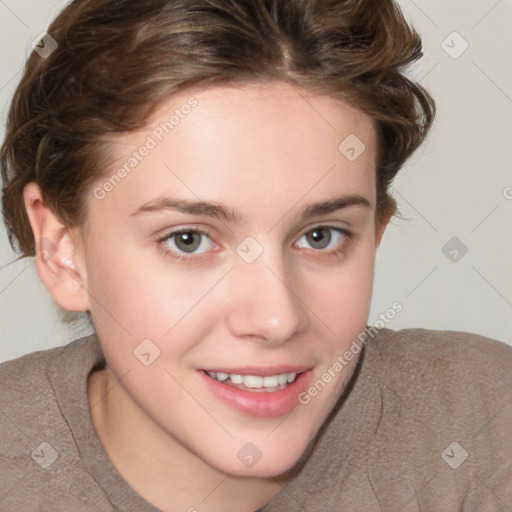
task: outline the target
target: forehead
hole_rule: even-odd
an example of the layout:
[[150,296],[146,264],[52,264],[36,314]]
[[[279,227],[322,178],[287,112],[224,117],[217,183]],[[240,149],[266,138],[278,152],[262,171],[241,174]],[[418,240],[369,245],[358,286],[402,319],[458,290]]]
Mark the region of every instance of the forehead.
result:
[[275,209],[275,203],[280,202],[290,207],[307,195],[309,201],[326,198],[326,194],[357,193],[374,202],[376,142],[374,123],[368,116],[338,99],[319,95],[282,82],[268,84],[251,84],[243,86],[215,87],[204,90],[192,90],[173,96],[160,105],[145,128],[118,136],[109,149],[114,159],[99,184],[105,183],[124,167],[123,177],[110,190],[101,207],[119,211],[134,210],[146,202],[168,193],[192,199],[217,200],[228,203],[242,213],[252,214],[247,199],[251,198],[255,213],[261,216],[265,208]]
[[[159,123],[170,119],[170,114],[177,111],[188,110],[187,104],[192,97],[198,104],[181,118],[176,133],[186,133],[188,129],[200,137],[205,128],[210,131],[216,128],[224,130],[224,135],[229,135],[241,141],[244,133],[237,130],[244,127],[246,133],[256,134],[261,142],[289,141],[292,137],[311,142],[305,145],[304,151],[315,146],[332,146],[338,151],[337,140],[348,132],[357,134],[372,150],[375,127],[372,119],[340,98],[320,94],[283,82],[279,81],[267,83],[250,83],[243,85],[222,86],[199,90],[194,90],[174,96],[162,104],[155,114],[150,127],[158,128]],[[188,118],[186,123],[180,123],[184,118]]]

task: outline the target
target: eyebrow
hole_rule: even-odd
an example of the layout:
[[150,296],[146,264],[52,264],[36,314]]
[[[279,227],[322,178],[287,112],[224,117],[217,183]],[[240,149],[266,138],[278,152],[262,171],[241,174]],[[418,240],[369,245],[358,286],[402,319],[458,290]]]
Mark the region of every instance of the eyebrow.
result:
[[[149,213],[161,212],[167,210],[174,210],[188,214],[208,217],[235,224],[241,224],[246,218],[242,215],[234,210],[220,203],[200,201],[192,201],[167,197],[161,197],[144,204],[131,214],[133,216]],[[329,200],[308,205],[304,208],[299,216],[300,220],[306,220],[315,216],[326,215],[342,209],[354,206],[362,206],[366,208],[371,208],[371,203],[363,196],[356,194],[337,197]]]

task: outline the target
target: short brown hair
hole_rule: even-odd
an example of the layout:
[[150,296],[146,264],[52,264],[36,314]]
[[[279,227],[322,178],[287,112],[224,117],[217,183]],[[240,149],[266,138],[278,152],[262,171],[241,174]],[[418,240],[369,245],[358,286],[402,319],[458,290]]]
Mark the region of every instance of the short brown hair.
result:
[[435,102],[424,89],[403,75],[404,68],[422,56],[421,38],[405,20],[399,6],[391,0],[148,0],[73,0],[47,29],[59,46],[45,60],[34,51],[29,58],[9,111],[6,137],[0,153],[0,165],[3,181],[3,214],[11,245],[25,256],[34,255],[35,243],[23,202],[23,187],[32,180],[40,185],[45,203],[69,226],[81,226],[85,219],[85,197],[92,183],[105,172],[105,146],[110,135],[142,127],[159,103],[173,94],[197,87],[281,80],[314,92],[342,99],[369,115],[375,121],[379,143],[377,165],[377,220],[382,221],[390,211],[395,212],[397,204],[387,191],[396,173],[425,138],[435,115]]

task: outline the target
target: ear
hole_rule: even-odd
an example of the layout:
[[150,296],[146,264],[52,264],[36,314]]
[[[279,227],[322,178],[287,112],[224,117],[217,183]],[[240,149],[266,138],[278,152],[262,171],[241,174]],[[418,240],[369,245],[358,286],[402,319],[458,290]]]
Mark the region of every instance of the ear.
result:
[[89,311],[89,296],[87,292],[87,279],[84,262],[83,249],[77,228],[72,229],[64,225],[55,214],[44,202],[40,188],[34,181],[24,187],[24,198],[25,206],[35,239],[36,245],[35,264],[42,283],[47,288],[55,302],[62,308],[73,311]]

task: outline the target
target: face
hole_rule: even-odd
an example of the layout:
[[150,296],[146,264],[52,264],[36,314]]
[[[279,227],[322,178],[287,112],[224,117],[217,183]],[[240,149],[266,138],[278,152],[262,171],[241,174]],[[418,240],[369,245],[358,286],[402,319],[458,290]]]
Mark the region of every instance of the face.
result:
[[[335,364],[365,327],[369,311],[376,246],[375,203],[375,172],[376,138],[372,120],[339,101],[277,83],[236,88],[220,87],[173,97],[157,111],[148,128],[118,137],[110,149],[114,162],[89,193],[84,260],[91,315],[110,371],[119,379],[127,400],[177,448],[216,469],[236,475],[268,476],[280,474],[292,467],[324,421],[353,372],[356,358],[341,366]],[[316,394],[307,392],[320,380]]]

